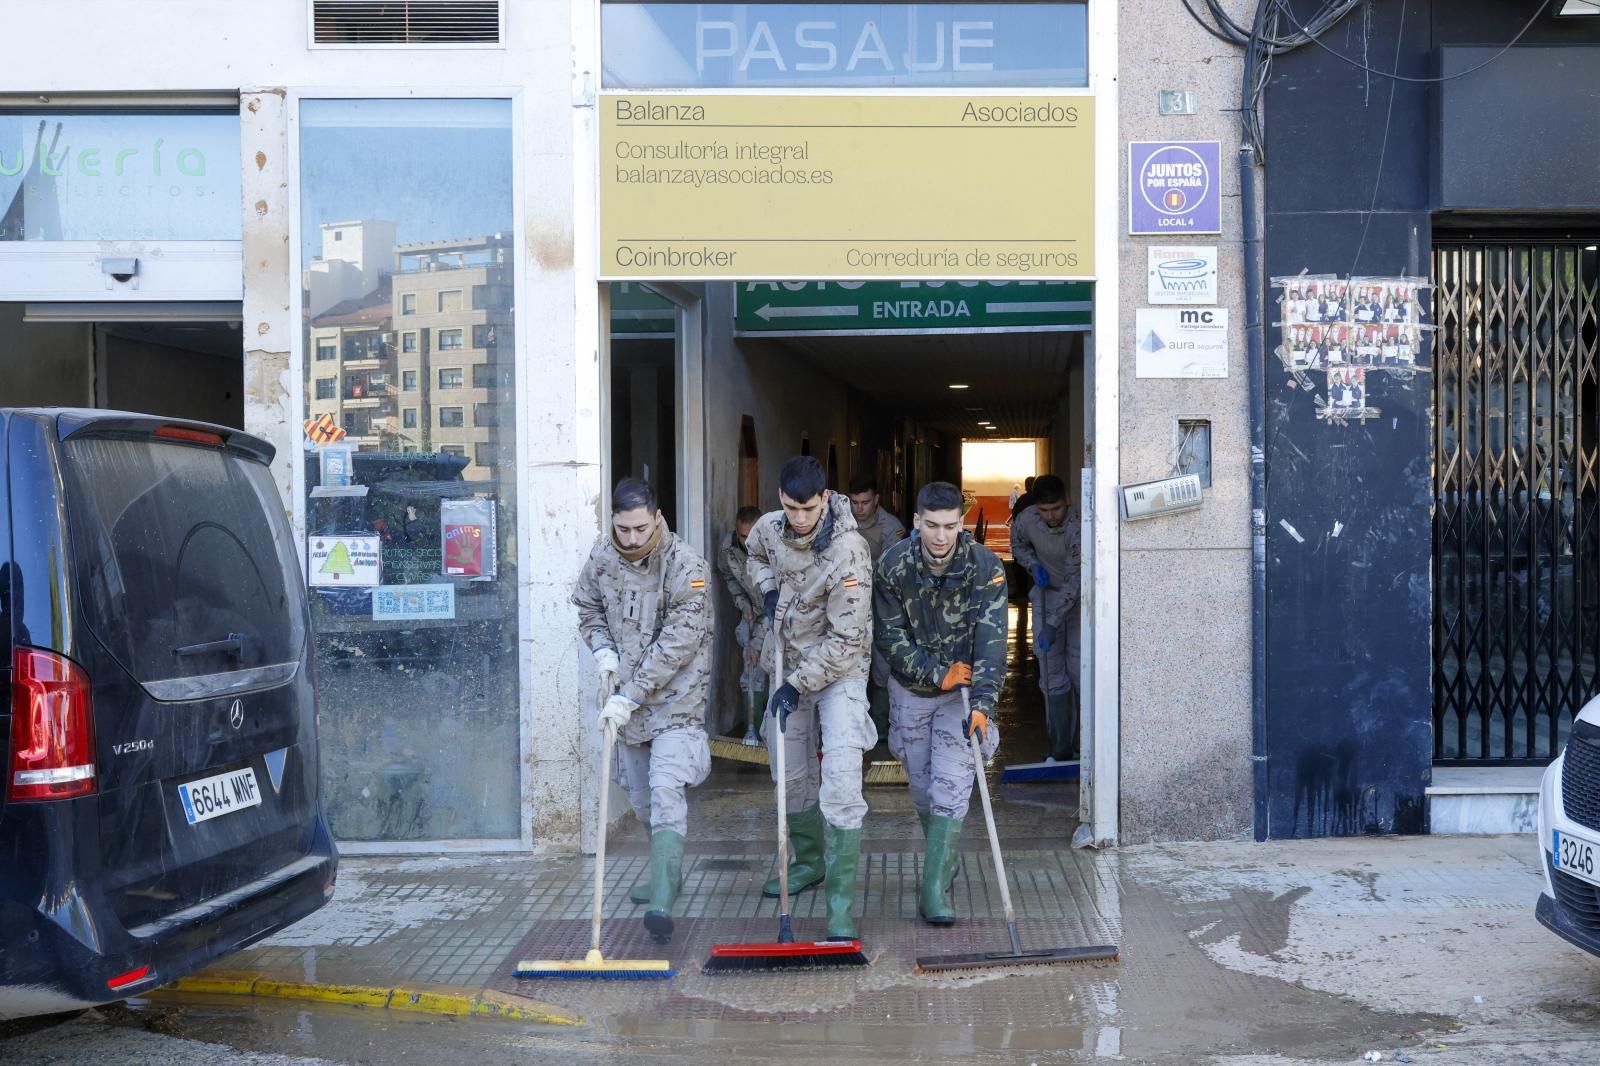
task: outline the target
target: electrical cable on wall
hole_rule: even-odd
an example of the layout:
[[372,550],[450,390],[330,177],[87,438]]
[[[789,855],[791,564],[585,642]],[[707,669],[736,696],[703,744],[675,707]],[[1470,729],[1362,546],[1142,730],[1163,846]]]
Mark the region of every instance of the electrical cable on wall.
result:
[[[1290,0],[1259,0],[1250,27],[1241,26],[1223,7],[1223,0],[1181,0],[1186,11],[1212,37],[1245,49],[1239,113],[1244,134],[1259,163],[1265,163],[1265,137],[1260,108],[1270,76],[1271,61],[1277,56],[1312,45],[1364,72],[1398,82],[1429,84],[1451,81],[1472,74],[1496,61],[1517,45],[1549,7],[1552,0],[1543,0],[1525,23],[1507,43],[1487,59],[1463,71],[1436,77],[1416,77],[1399,74],[1399,48],[1394,71],[1380,70],[1340,52],[1323,41],[1322,36],[1356,8],[1376,0],[1327,0],[1303,23],[1292,13]],[[1285,21],[1290,28],[1286,33],[1281,27]],[[1203,12],[1194,5],[1203,4]]]

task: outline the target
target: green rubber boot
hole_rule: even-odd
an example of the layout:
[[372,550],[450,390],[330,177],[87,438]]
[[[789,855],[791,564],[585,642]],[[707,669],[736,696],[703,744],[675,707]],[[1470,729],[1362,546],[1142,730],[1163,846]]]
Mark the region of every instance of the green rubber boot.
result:
[[862,829],[843,829],[828,825],[825,832],[826,880],[824,889],[827,909],[826,940],[852,940],[858,937],[857,926],[852,913],[857,879]]
[[1051,749],[1050,756],[1058,761],[1064,761],[1073,757],[1075,731],[1073,699],[1070,693],[1046,696],[1047,725]]
[[742,739],[744,746],[761,747],[760,724],[768,698],[766,691],[743,692],[746,727]]
[[[961,867],[959,849],[952,848],[952,859],[945,882],[945,891],[947,895],[952,891],[954,881]],[[930,812],[918,811],[918,816],[922,826],[925,844],[928,840],[930,831],[930,821],[933,817]],[[956,820],[959,827],[961,820]]]
[[933,925],[952,925],[956,919],[955,909],[949,897],[958,858],[958,842],[963,820],[944,816],[931,816],[928,821],[927,840],[920,891],[919,912],[923,919]]
[[[794,857],[788,868],[788,889],[791,897],[822,883],[825,875],[823,852],[823,819],[819,805],[788,815],[787,824]],[[780,894],[779,879],[775,877],[765,883],[762,894],[767,898],[777,898]]]
[[[648,872],[646,878],[633,886],[629,893],[629,901],[636,905],[644,905],[649,902],[651,891],[651,880]],[[647,826],[646,831],[648,841],[653,841],[653,833]]]
[[670,912],[678,897],[682,882],[682,862],[684,847],[684,837],[675,831],[663,830],[652,833],[650,893],[644,924],[658,944],[670,941],[674,926]]

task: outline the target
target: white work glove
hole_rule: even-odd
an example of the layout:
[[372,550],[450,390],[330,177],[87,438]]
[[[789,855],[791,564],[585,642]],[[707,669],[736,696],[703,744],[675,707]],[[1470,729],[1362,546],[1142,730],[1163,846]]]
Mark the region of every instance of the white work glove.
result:
[[600,721],[602,728],[614,740],[618,732],[630,719],[638,704],[620,694],[614,694],[608,700],[600,712]]
[[602,692],[609,694],[616,686],[616,679],[620,669],[620,659],[614,650],[607,648],[601,648],[593,652],[600,676]]

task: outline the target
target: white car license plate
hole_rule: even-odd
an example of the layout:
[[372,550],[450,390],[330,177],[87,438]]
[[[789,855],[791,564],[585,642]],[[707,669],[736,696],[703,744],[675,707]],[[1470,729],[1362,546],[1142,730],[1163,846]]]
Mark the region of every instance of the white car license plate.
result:
[[253,769],[247,768],[179,785],[178,793],[187,821],[191,825],[260,804],[262,800]]
[[1553,836],[1555,863],[1557,869],[1593,884],[1600,885],[1600,843],[1592,841],[1556,830]]

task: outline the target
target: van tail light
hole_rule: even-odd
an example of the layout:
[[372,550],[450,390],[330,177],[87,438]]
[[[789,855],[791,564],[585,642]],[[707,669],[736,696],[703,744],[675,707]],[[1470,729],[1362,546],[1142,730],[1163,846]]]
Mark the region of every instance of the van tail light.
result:
[[223,437],[218,434],[176,426],[161,426],[153,431],[153,437],[215,447],[224,447],[226,443]]
[[150,967],[146,965],[112,978],[107,981],[108,988],[115,992],[147,980],[150,976]]
[[96,791],[96,769],[90,683],[81,667],[60,655],[20,646],[13,655],[11,757],[7,779],[11,801],[58,800],[90,795]]

